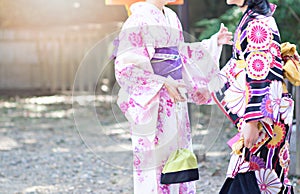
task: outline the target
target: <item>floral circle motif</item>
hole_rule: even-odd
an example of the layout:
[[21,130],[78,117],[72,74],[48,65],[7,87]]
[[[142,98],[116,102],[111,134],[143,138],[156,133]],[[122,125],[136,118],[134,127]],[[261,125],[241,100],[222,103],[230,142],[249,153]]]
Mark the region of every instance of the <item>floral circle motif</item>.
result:
[[230,111],[234,114],[236,114],[240,117],[242,117],[245,112],[247,104],[248,104],[249,100],[251,97],[251,91],[250,84],[246,83],[246,73],[244,72],[240,72],[237,77],[236,79],[237,81],[232,84],[229,88],[229,89],[224,92],[225,95],[224,100],[226,103],[226,105]]
[[276,66],[280,68],[282,68],[282,64],[280,62],[276,61],[277,56],[278,57],[281,57],[281,54],[280,47],[274,43],[273,42],[270,46],[269,50],[266,51],[267,57],[269,61],[270,67],[270,68],[274,68],[272,67]]
[[282,184],[276,173],[273,169],[261,169],[257,171],[255,171],[255,173],[258,185],[259,188],[262,194],[271,194],[280,192],[282,185]]
[[277,44],[273,43],[270,45],[270,51],[272,55],[279,57],[281,56],[281,52],[280,48]]
[[268,142],[267,147],[270,148],[274,148],[279,147],[282,142],[283,142],[285,137],[286,131],[285,125],[282,123],[274,123],[273,134],[273,136],[270,142]]
[[265,117],[269,117],[269,118],[273,119],[273,110],[272,101],[269,96],[270,95],[267,95],[263,98],[262,103],[260,108],[262,112]]
[[269,61],[266,53],[262,52],[252,52],[247,58],[248,63],[247,68],[249,78],[261,80],[266,78],[269,72]]
[[285,121],[283,122],[288,125],[291,125],[293,121],[293,117],[294,103],[293,99],[285,97],[284,97],[281,99],[279,112],[281,113],[281,119]]
[[260,170],[261,168],[265,168],[265,163],[263,159],[259,157],[255,156],[252,156],[250,162],[250,170]]
[[267,51],[266,52],[267,58],[269,62],[270,66],[270,68],[273,68],[276,62],[275,57],[271,52]]
[[250,22],[249,22],[247,30],[248,45],[250,50],[263,50],[268,49],[271,43],[272,39],[272,34],[270,30],[269,29],[268,24],[262,21],[258,20],[254,20]]
[[282,168],[287,168],[289,166],[290,160],[289,145],[288,141],[287,143],[286,141],[284,145],[281,149],[279,154],[280,164]]
[[283,87],[282,86],[282,82],[280,81],[275,80],[270,83],[269,97],[272,102],[273,114],[273,118],[274,120],[278,120],[278,119],[280,108],[282,96]]

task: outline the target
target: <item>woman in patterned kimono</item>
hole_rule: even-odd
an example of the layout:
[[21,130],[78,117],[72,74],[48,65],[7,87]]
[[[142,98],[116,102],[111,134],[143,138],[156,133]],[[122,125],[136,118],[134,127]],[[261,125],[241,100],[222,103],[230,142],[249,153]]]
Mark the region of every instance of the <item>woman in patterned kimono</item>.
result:
[[[288,179],[289,163],[290,165],[289,143],[291,132],[290,128],[292,123],[293,115],[293,101],[287,91],[283,79],[282,63],[280,47],[280,35],[275,20],[272,16],[275,10],[276,6],[270,3],[266,0],[227,0],[227,4],[236,4],[243,11],[243,15],[234,35],[233,55],[231,59],[221,71],[222,75],[227,78],[227,82],[223,88],[218,92],[214,94],[214,98],[223,111],[236,126],[241,137],[233,146],[233,151],[227,173],[227,179],[222,188],[220,193],[243,194],[247,193],[256,194],[261,193],[266,194],[289,193],[293,193],[293,189]],[[250,180],[240,184],[230,184],[230,180],[246,172],[253,175],[254,186],[249,191]]]
[[[133,150],[133,164],[134,194],[177,194],[196,193],[195,182],[166,185],[159,183],[162,169],[170,153],[180,147],[192,150],[192,138],[187,107],[187,100],[200,104],[209,103],[210,91],[217,87],[219,69],[217,61],[219,60],[222,44],[230,44],[232,35],[223,25],[220,31],[209,39],[198,43],[184,43],[183,34],[180,21],[172,10],[164,6],[169,0],[146,0],[146,2],[139,2],[132,5],[130,9],[132,14],[125,22],[119,35],[119,42],[115,65],[115,72],[116,78],[121,88],[118,97],[118,105],[131,124],[131,135]],[[185,99],[184,91],[179,89],[185,89],[188,94],[188,100]]]

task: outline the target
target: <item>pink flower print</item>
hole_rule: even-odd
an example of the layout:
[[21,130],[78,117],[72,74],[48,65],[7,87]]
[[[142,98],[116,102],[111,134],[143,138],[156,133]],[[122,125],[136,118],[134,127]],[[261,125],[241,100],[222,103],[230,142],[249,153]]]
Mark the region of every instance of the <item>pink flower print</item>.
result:
[[139,137],[138,142],[140,145],[144,145],[144,142],[142,138],[140,138]]
[[135,103],[133,99],[131,97],[129,100],[129,104],[131,107],[135,107]]
[[229,67],[229,75],[230,75],[235,78],[238,73],[236,72],[237,68],[236,66],[238,65],[236,63],[232,63]]
[[188,119],[186,119],[186,129],[190,129],[190,123]]
[[142,85],[146,85],[147,83],[147,79],[143,77],[138,77],[138,83]]
[[170,117],[171,116],[171,112],[170,109],[165,110],[167,111],[167,116]]
[[269,117],[269,118],[273,119],[273,110],[272,101],[269,96],[270,95],[267,95],[263,98],[262,103],[260,108],[262,112],[265,117]]
[[159,107],[158,111],[159,113],[163,113],[164,112],[164,108],[162,104],[160,104]]
[[126,102],[124,102],[120,104],[120,108],[123,113],[127,112],[127,111],[129,107],[128,103]]
[[269,72],[270,67],[269,62],[269,60],[267,54],[264,52],[251,52],[247,57],[247,61],[248,63],[247,68],[248,76],[252,79],[254,79],[261,80],[266,78]]
[[182,184],[179,191],[179,194],[186,194],[188,190],[188,188],[187,184]]
[[280,48],[277,44],[273,43],[270,45],[270,51],[272,54],[273,55],[277,57],[281,57],[281,52]]
[[272,39],[272,34],[271,30],[269,30],[268,24],[262,21],[258,20],[254,20],[250,22],[249,23],[247,29],[247,34],[248,46],[250,49],[251,50],[264,50],[268,49],[271,43]]
[[143,51],[143,55],[147,57],[150,57],[148,51],[146,47]]
[[142,172],[142,170],[141,169],[137,169],[136,172],[138,176],[141,176]]
[[276,173],[273,169],[261,169],[257,171],[255,171],[255,175],[257,180],[258,186],[262,194],[272,194],[279,193],[281,189],[282,185],[282,184]]
[[142,47],[143,45],[142,35],[141,32],[137,33],[133,32],[129,34],[129,40],[134,47]]
[[181,55],[181,58],[184,64],[187,64],[188,60],[186,56]]
[[136,168],[138,168],[138,167],[141,163],[140,159],[139,159],[136,155],[133,163]]
[[190,49],[190,46],[187,46],[187,50],[188,56],[190,59],[192,56],[193,50]]
[[159,141],[159,139],[157,135],[156,135],[154,139],[154,144],[157,145],[158,145]]
[[267,33],[266,29],[262,26],[261,26],[258,25],[253,27],[249,37],[254,43],[259,44],[265,41],[266,41],[267,37]]
[[167,106],[172,107],[173,105],[173,103],[172,99],[168,99],[167,102]]
[[191,97],[194,103],[195,102],[197,104],[203,104],[207,103],[207,102],[209,98],[210,97],[208,92],[206,91],[194,91],[191,93]]
[[289,147],[289,143],[287,142],[286,141],[284,145],[280,150],[279,156],[280,162],[280,166],[283,168],[288,168],[290,163],[290,158]]
[[160,187],[162,194],[170,194],[170,192],[169,185],[161,185]]
[[199,50],[196,52],[195,53],[196,60],[201,60],[203,58],[204,54],[202,50]]
[[[281,55],[280,50],[278,46],[275,44],[273,42],[269,50],[265,51],[266,54],[269,61],[270,67],[270,68],[274,68],[275,66],[279,68],[282,68],[282,63],[279,62],[275,59],[277,58],[281,58]],[[279,50],[279,54],[278,52]]]
[[123,69],[119,72],[120,76],[125,77],[131,77],[132,75],[132,68],[130,67],[128,67]]
[[262,168],[265,168],[265,163],[262,158],[255,156],[251,156],[250,165],[250,170],[258,170]]
[[264,66],[264,64],[262,60],[260,59],[255,59],[253,63],[252,64],[253,69],[258,72],[261,72],[263,70]]

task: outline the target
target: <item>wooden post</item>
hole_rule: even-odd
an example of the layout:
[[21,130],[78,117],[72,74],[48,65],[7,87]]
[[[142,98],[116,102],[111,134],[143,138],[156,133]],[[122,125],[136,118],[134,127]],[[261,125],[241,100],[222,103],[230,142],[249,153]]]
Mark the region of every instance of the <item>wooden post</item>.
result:
[[189,25],[189,9],[188,0],[186,0],[184,4],[178,6],[178,16],[182,24],[183,28],[184,31],[188,33],[190,32]]
[[300,175],[300,87],[296,87],[296,99],[295,97],[296,103],[296,174],[299,175]]

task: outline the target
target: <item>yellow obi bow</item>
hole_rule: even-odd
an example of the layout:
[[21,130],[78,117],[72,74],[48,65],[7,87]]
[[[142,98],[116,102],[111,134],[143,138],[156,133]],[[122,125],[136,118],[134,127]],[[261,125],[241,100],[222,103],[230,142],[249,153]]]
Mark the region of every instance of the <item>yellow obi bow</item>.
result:
[[284,77],[288,79],[294,86],[300,86],[300,67],[299,56],[296,50],[296,45],[287,42],[281,44],[281,55],[284,62],[283,71]]

